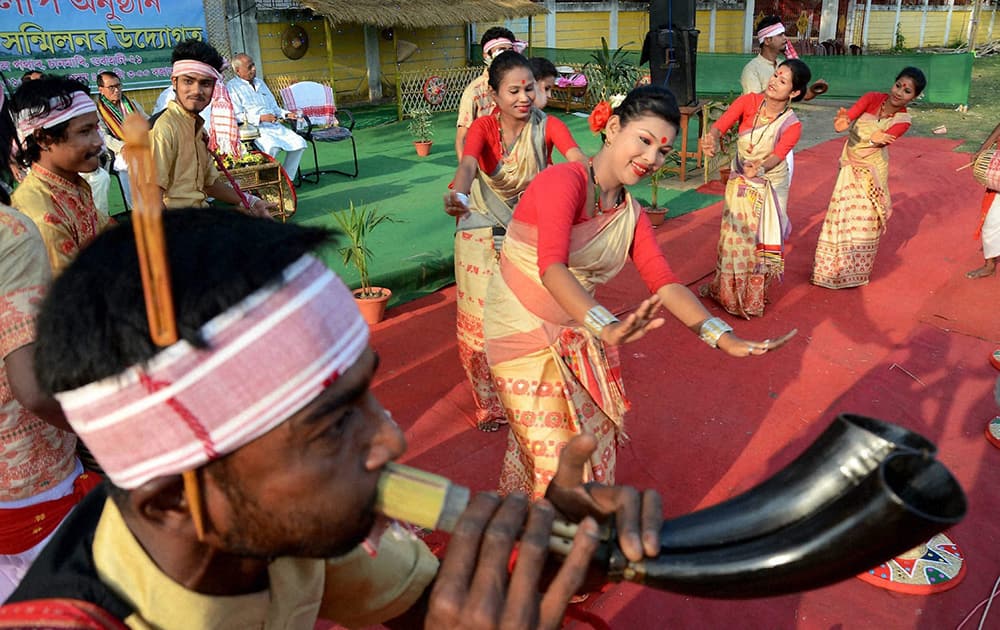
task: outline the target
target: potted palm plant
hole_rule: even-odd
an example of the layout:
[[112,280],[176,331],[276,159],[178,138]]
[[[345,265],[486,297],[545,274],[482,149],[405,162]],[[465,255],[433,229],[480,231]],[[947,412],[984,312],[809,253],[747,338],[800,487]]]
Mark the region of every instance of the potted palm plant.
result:
[[431,148],[434,131],[432,121],[432,113],[429,107],[419,107],[409,110],[408,114],[410,119],[408,126],[409,131],[414,139],[414,144],[417,154],[422,157],[429,155]]
[[[720,137],[720,151],[712,158],[705,158],[705,182],[709,182],[710,174],[718,170],[720,179],[724,184],[728,179],[732,160],[737,149],[738,133],[737,128],[734,126],[724,132]],[[706,116],[706,130],[724,114],[733,100],[732,93],[727,100],[710,100],[703,105]]]
[[665,164],[650,174],[651,193],[650,204],[645,210],[653,226],[656,227],[663,224],[665,220],[665,216],[669,209],[665,207],[661,208],[658,205],[658,200],[659,182],[668,173],[668,166],[665,162]]
[[353,265],[359,275],[359,288],[354,290],[353,294],[365,320],[371,325],[379,322],[383,318],[387,302],[393,293],[387,288],[372,286],[369,274],[369,265],[372,255],[368,239],[378,226],[387,222],[398,222],[394,217],[380,211],[376,206],[370,205],[355,206],[352,200],[348,209],[332,213],[333,219],[349,241],[339,251],[345,265]]
[[602,46],[601,50],[591,53],[591,60],[584,65],[584,72],[588,77],[590,84],[598,90],[597,99],[607,101],[615,94],[626,94],[633,88],[640,76],[640,70],[631,60],[630,53],[624,50],[624,46],[630,46],[632,42],[627,43],[612,51],[603,36],[601,40]]

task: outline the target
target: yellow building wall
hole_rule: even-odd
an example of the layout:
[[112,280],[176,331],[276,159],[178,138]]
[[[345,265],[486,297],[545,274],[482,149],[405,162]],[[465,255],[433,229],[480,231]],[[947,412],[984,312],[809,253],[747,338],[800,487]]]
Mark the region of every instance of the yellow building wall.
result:
[[969,21],[971,20],[971,10],[964,10],[960,12],[958,11],[953,12],[950,32],[948,40],[941,45],[947,45],[957,41],[966,42],[968,34]]
[[[952,13],[949,33],[946,40],[945,35],[948,16],[946,11],[927,11],[924,32],[923,47],[942,47],[957,42],[964,42],[967,35],[969,21],[971,17],[971,7],[955,7]],[[889,49],[895,45],[895,10],[887,11],[872,11],[869,22],[868,47],[874,49]],[[900,11],[900,29],[904,39],[903,48],[917,48],[920,44],[920,26],[924,16],[924,10],[904,10]],[[982,15],[988,16],[989,12]],[[981,19],[981,24],[986,20]]]
[[[717,10],[716,15],[715,38],[715,53],[743,53],[743,46],[744,12],[739,10]],[[696,18],[698,27],[700,31],[698,46],[699,50],[707,52],[709,48],[709,37],[710,11],[699,11]]]
[[381,70],[386,84],[395,87],[397,70],[407,71],[419,68],[447,68],[462,67],[466,66],[465,51],[465,43],[466,31],[463,25],[423,29],[395,29],[395,36],[398,41],[410,42],[418,46],[418,51],[397,66],[395,59],[394,42],[380,37]]
[[620,46],[624,46],[628,50],[641,50],[646,34],[649,29],[649,15],[648,11],[631,11],[627,12],[619,12],[618,19],[618,42]]
[[944,33],[946,25],[947,14],[942,11],[927,12],[927,19],[925,27],[924,42],[924,46],[939,46],[944,44]]
[[[584,12],[562,13],[557,14],[556,42],[554,48],[597,49],[601,47],[601,37],[607,38],[610,30],[610,14],[606,12]],[[642,47],[639,41],[637,47]]]
[[917,47],[919,40],[920,26],[923,18],[922,12],[909,11],[900,13],[900,33],[904,39],[903,46],[908,48]]
[[[980,45],[988,42],[1000,35],[1000,17],[996,16],[997,10],[996,4],[988,10],[984,7],[980,15],[980,21],[977,30],[975,40],[975,45]],[[993,28],[992,37],[990,32],[991,20]]]
[[[297,79],[331,81],[339,102],[367,100],[369,88],[366,66],[363,26],[358,24],[336,24],[331,26],[332,44],[332,74],[327,52],[326,31],[323,18],[294,22],[304,29],[309,37],[309,47],[305,55],[297,60],[290,60],[281,52],[281,37],[291,22],[263,23],[258,25],[261,53],[259,65],[264,76],[291,75]],[[428,29],[396,29],[393,36],[417,45],[418,50],[399,66],[404,70],[423,66],[432,67],[452,67],[464,65],[464,45],[465,31],[463,25]],[[397,71],[395,44],[379,31],[379,49],[384,92],[394,89]]]

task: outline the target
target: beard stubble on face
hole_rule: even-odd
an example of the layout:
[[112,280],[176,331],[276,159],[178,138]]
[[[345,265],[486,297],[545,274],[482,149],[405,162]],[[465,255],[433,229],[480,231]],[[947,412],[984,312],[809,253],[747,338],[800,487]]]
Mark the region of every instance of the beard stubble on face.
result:
[[[375,496],[373,492],[365,507],[353,515],[344,515],[335,508],[324,510],[314,502],[297,505],[292,509],[279,513],[267,508],[245,491],[240,480],[233,477],[225,465],[212,473],[230,504],[230,527],[218,533],[225,552],[235,555],[271,559],[279,557],[335,558],[348,553],[363,542],[373,527],[376,518],[374,510]],[[340,502],[328,502],[334,505]]]

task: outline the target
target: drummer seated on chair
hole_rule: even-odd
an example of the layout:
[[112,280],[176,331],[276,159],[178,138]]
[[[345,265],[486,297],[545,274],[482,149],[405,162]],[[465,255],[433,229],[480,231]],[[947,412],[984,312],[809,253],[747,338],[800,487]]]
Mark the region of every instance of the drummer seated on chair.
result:
[[298,171],[299,165],[307,146],[306,141],[292,130],[279,123],[282,118],[293,120],[297,118],[296,114],[282,109],[265,83],[258,78],[255,63],[247,54],[239,53],[233,59],[232,66],[237,76],[227,83],[237,120],[244,120],[258,127],[260,136],[254,142],[262,151],[273,157],[277,157],[280,150],[285,150],[285,156],[282,163],[290,179],[294,180]]

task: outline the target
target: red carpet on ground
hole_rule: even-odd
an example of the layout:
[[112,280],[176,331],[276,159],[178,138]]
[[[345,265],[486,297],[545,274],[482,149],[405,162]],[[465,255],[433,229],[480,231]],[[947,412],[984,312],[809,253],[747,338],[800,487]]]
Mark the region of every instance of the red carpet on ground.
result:
[[[670,517],[722,501],[766,479],[805,449],[840,412],[858,413],[901,424],[928,437],[939,446],[939,458],[956,475],[969,496],[969,516],[950,532],[967,555],[967,577],[954,590],[930,596],[898,595],[852,579],[830,587],[794,595],[747,601],[707,600],[654,591],[633,585],[617,585],[582,605],[613,628],[716,628],[727,624],[744,629],[955,628],[989,593],[1000,572],[1000,452],[982,437],[987,421],[1000,413],[991,395],[998,372],[988,364],[988,355],[1000,342],[1000,277],[970,281],[963,274],[983,262],[977,241],[972,240],[982,192],[967,172],[954,173],[968,158],[952,152],[957,141],[905,137],[891,147],[890,186],[895,207],[868,286],[838,292],[816,287],[808,282],[816,241],[837,173],[837,161],[844,140],[835,140],[798,153],[789,206],[794,231],[788,247],[784,283],[773,288],[766,316],[750,322],[736,321],[710,302],[708,308],[732,322],[741,336],[763,339],[797,328],[799,333],[783,350],[753,359],[733,359],[711,350],[675,321],[622,350],[625,381],[634,406],[625,423],[631,439],[620,451],[618,482],[659,489]],[[484,434],[472,428],[473,403],[459,364],[454,337],[454,287],[394,310],[374,329],[373,344],[383,359],[374,391],[405,429],[410,446],[404,460],[479,490],[495,488],[507,433]],[[722,203],[671,221],[659,229],[659,239],[675,271],[694,288],[713,271]],[[604,304],[620,312],[643,299],[645,291],[631,267],[599,294]],[[986,627],[1000,627],[1000,610],[995,610]]]

